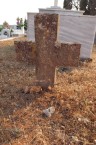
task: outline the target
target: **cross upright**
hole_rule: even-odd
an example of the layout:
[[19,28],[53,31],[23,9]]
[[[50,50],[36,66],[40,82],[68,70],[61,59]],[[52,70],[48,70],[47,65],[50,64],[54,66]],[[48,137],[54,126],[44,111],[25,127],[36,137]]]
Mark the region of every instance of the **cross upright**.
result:
[[58,29],[58,25],[59,15],[57,14],[37,14],[35,17],[35,36],[36,46],[37,56],[36,61],[37,59],[36,66],[36,74],[38,82],[38,85],[40,85],[43,87],[54,86],[55,68],[58,66],[78,66],[80,51],[81,44],[70,44],[66,43],[66,44],[58,42],[57,39]]

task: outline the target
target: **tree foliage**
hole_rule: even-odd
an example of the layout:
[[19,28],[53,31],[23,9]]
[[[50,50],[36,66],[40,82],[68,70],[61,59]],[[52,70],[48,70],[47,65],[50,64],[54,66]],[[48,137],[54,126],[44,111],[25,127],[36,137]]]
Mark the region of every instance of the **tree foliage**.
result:
[[3,24],[3,28],[9,28],[10,27],[7,21],[4,21]]
[[80,0],[80,10],[84,10],[85,11],[88,4],[88,0]]
[[91,15],[96,15],[96,0],[64,0],[63,7],[63,8],[68,9],[72,9],[72,7],[74,7],[78,10],[81,9],[79,10],[84,10],[85,11],[84,14]]
[[24,29],[26,32],[27,28],[27,20],[25,18],[24,23]]
[[4,26],[0,26],[0,33],[2,31],[3,27]]
[[17,29],[21,29],[22,26],[24,26],[23,21],[23,19],[18,17],[17,20]]
[[90,15],[96,15],[96,0],[89,0],[89,3]]
[[72,0],[64,0],[63,8],[71,10],[69,9],[72,9]]

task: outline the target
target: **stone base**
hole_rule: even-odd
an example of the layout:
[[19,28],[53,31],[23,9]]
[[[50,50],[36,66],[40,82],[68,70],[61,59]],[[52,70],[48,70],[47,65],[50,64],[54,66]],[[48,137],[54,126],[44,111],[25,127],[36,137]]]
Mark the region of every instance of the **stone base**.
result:
[[47,9],[61,9],[61,7],[57,6],[51,6],[51,7]]

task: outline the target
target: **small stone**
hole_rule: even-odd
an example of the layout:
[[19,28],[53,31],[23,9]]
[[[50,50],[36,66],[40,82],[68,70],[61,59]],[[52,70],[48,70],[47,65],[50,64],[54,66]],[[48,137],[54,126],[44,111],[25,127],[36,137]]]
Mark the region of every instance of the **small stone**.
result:
[[35,93],[33,92],[38,93],[42,90],[41,86],[32,86],[30,89],[30,93]]
[[81,122],[83,120],[81,118],[77,118],[79,119],[77,120]]
[[43,110],[43,112],[47,117],[51,117],[54,112],[55,112],[55,108],[54,107],[50,107],[47,109]]
[[93,102],[91,101],[89,101],[89,104],[93,104]]
[[48,90],[50,90],[51,92],[52,88],[51,85],[50,87],[49,85]]
[[79,141],[77,136],[72,136],[72,139],[77,142]]
[[60,100],[60,104],[63,105],[64,104],[64,100]]
[[71,105],[68,103],[67,102],[66,107],[69,109],[71,109]]
[[78,121],[82,122],[81,121],[85,123],[89,123],[91,121],[87,118],[82,117],[80,118],[79,116]]
[[85,123],[89,123],[91,121],[87,118],[83,118],[83,122]]
[[0,90],[0,95],[2,92],[2,90]]
[[30,89],[27,85],[24,89],[24,93],[26,94],[30,92]]

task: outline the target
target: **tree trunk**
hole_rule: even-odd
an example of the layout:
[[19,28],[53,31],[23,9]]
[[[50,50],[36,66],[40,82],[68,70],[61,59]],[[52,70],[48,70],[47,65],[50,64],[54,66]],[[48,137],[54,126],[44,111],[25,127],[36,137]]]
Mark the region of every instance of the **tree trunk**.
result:
[[71,10],[72,8],[72,0],[64,0],[63,7],[63,8]]
[[80,0],[80,10],[84,10],[85,11],[88,4],[88,0]]
[[89,0],[89,3],[90,15],[96,15],[96,0]]

